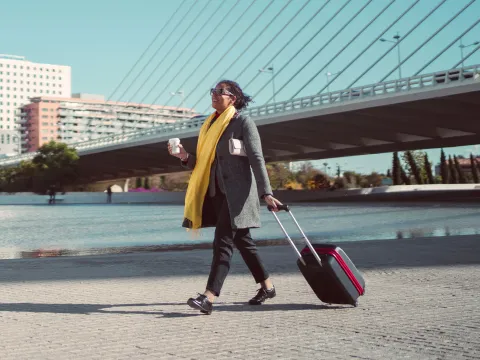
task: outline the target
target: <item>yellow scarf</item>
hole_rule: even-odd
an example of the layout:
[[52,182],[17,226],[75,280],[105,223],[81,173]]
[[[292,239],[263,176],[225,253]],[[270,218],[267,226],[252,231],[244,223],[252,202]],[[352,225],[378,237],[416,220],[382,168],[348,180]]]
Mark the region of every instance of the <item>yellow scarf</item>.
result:
[[184,217],[187,221],[190,229],[198,229],[202,227],[202,213],[204,198],[207,192],[209,184],[211,167],[215,158],[216,149],[219,139],[235,114],[236,110],[234,106],[229,106],[216,120],[210,128],[210,124],[215,115],[215,112],[206,119],[200,130],[197,146],[196,164],[190,178],[185,199],[185,204]]

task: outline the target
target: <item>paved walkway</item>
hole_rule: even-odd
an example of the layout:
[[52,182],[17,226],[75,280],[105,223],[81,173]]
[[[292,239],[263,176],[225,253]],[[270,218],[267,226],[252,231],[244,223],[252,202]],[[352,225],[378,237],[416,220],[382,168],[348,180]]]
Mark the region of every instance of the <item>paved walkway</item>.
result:
[[480,359],[480,238],[473,236],[445,238],[347,243],[342,246],[366,276],[367,292],[359,301],[359,307],[323,305],[313,294],[297,270],[292,250],[285,246],[262,247],[261,252],[276,284],[278,296],[267,304],[257,307],[248,306],[244,302],[254,294],[256,287],[237,253],[229,279],[211,317],[202,315],[186,306],[186,299],[203,289],[210,262],[210,250],[64,258],[0,260],[0,329],[2,336],[0,344],[0,359],[311,359]]

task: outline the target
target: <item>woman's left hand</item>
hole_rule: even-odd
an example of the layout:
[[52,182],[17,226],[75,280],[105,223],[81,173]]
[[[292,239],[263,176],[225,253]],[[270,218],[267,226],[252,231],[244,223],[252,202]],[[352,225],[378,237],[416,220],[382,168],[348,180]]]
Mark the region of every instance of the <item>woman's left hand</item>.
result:
[[268,205],[272,207],[274,212],[278,212],[279,211],[277,205],[283,205],[282,203],[271,195],[266,195],[264,198],[264,200],[267,204]]

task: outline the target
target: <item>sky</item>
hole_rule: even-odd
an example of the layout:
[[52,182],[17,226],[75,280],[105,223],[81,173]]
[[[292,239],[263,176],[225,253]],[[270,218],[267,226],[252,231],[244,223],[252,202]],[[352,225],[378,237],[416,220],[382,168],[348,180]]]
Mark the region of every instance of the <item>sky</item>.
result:
[[[72,92],[103,94],[109,100],[180,106],[193,107],[201,113],[210,111],[208,91],[221,78],[235,79],[254,99],[254,107],[272,100],[274,85],[276,102],[326,91],[327,77],[327,72],[340,74],[328,88],[332,91],[398,78],[398,51],[394,43],[375,41],[415,0],[186,0],[171,1],[161,0],[85,0],[78,2],[59,0],[32,0],[16,1],[6,0],[2,5],[2,20],[0,24],[0,53],[25,56],[30,61],[72,66]],[[480,0],[446,0],[425,22],[420,20],[444,0],[421,0],[382,36],[389,41],[398,33],[401,37],[400,49],[401,57],[405,62],[401,67],[403,77],[453,68],[460,60],[459,43],[446,47],[479,19]],[[337,163],[344,169],[367,173],[373,171],[385,172],[391,165],[392,155],[388,153],[315,161],[315,165],[322,168],[325,161],[333,170]],[[466,46],[480,40],[480,27],[478,23],[461,38]],[[480,153],[479,146],[444,149],[446,153],[468,156],[471,152]],[[422,47],[424,42],[466,5],[465,10]],[[480,50],[464,62],[466,66],[480,63]],[[426,151],[434,163],[439,161],[440,149]],[[257,71],[273,65],[275,73],[274,84],[271,73]],[[170,95],[181,90],[186,96]],[[469,47],[464,50],[465,55],[475,47]],[[363,32],[362,29],[380,14]],[[426,68],[423,67],[438,55]]]

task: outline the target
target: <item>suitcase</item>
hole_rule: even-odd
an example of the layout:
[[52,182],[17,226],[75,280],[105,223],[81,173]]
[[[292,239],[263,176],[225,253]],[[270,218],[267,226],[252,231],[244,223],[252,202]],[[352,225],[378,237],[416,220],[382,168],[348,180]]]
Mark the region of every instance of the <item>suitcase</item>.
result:
[[305,240],[306,246],[300,252],[288,234],[271,206],[268,207],[274,216],[289,242],[296,252],[298,257],[297,264],[301,272],[312,289],[317,296],[322,302],[330,304],[350,304],[356,307],[358,304],[358,297],[365,293],[365,281],[363,277],[344,251],[339,247],[333,244],[312,244],[304,233],[290,210],[288,205],[279,205],[278,209],[288,212]]

